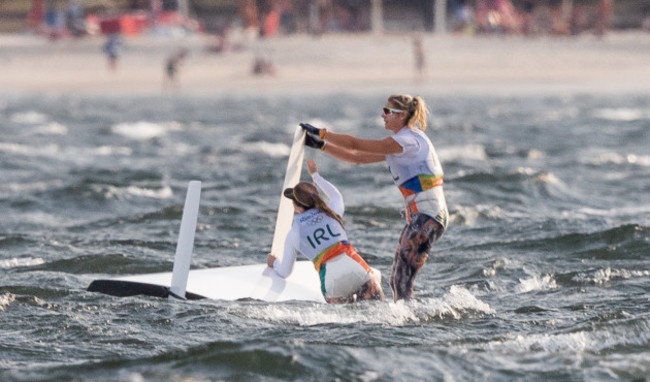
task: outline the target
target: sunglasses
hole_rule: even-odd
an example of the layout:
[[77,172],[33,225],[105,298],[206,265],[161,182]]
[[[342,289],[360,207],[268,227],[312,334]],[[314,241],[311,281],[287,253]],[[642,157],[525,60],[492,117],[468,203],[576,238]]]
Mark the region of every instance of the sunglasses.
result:
[[404,110],[395,109],[388,107],[384,107],[382,108],[384,116],[385,115],[388,115],[392,113],[402,113],[403,111]]

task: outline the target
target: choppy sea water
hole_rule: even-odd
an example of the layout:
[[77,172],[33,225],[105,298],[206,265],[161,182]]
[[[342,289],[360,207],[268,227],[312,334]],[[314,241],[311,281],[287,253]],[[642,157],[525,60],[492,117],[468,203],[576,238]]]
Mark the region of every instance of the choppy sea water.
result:
[[[338,306],[304,302],[270,303],[250,300],[233,302],[206,300],[174,302],[148,297],[116,298],[84,290],[96,278],[171,270],[187,182],[197,178],[204,183],[192,268],[220,267],[264,262],[270,247],[277,205],[293,130],[301,120],[363,137],[386,137],[379,115],[387,95],[338,95],[299,97],[243,97],[235,98],[22,96],[0,98],[0,380],[156,381],[251,380],[449,381],[488,380],[647,380],[650,368],[650,96],[629,95],[600,97],[586,95],[521,97],[425,96],[433,113],[428,131],[443,163],[451,223],[416,280],[416,300],[407,302],[369,302]],[[324,175],[340,187],[346,202],[346,224],[352,242],[369,263],[383,272],[385,292],[391,296],[387,281],[398,236],[402,226],[401,198],[383,164],[352,166],[310,150]]]

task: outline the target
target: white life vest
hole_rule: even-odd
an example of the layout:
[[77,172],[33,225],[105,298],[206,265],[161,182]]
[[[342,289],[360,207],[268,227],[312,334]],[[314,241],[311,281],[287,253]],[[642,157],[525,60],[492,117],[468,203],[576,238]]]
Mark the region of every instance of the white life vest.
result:
[[299,251],[310,260],[313,261],[320,255],[324,253],[331,247],[343,241],[347,242],[348,238],[346,232],[339,222],[316,209],[311,209],[298,215],[294,219],[294,224],[297,224],[300,238]]
[[403,149],[402,153],[386,155],[386,161],[389,166],[389,170],[395,183],[400,189],[404,197],[441,185],[444,173],[433,144],[421,130],[404,127],[392,137]]
[[402,153],[386,155],[386,161],[389,166],[389,170],[394,181],[400,190],[405,200],[407,211],[407,219],[410,220],[411,215],[415,213],[424,213],[431,216],[445,227],[447,226],[448,215],[446,203],[442,187],[443,183],[443,169],[433,145],[424,132],[417,128],[412,130],[405,126],[392,137],[403,149]]

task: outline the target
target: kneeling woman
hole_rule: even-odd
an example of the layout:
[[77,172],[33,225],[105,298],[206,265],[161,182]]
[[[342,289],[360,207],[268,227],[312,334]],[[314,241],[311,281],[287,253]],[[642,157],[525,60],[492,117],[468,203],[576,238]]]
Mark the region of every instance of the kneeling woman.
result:
[[384,296],[381,286],[380,274],[376,274],[358,254],[348,241],[341,216],[344,210],[343,199],[338,189],[318,174],[315,163],[311,159],[308,163],[308,168],[313,180],[323,192],[330,203],[324,201],[313,184],[300,181],[295,187],[284,189],[284,196],[292,200],[296,214],[291,229],[286,238],[283,257],[281,261],[273,254],[269,254],[267,261],[268,266],[274,269],[277,274],[284,278],[291,274],[298,252],[312,261],[319,275],[323,295],[328,303],[345,303],[360,300],[382,300]]

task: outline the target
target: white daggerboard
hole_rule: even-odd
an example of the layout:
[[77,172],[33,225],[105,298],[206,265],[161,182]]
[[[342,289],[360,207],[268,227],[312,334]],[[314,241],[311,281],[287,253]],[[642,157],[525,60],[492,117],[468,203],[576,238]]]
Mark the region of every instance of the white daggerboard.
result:
[[[174,276],[170,272],[136,275],[96,280],[91,283],[87,290],[118,296],[146,295],[162,297],[175,296],[190,299],[206,298],[224,300],[234,300],[250,298],[269,301],[305,300],[325,303],[321,292],[318,274],[310,261],[297,261],[290,276],[284,280],[265,264],[258,264],[184,271],[189,269],[198,209],[198,199],[200,195],[200,182],[198,182],[198,192],[194,190],[191,181],[184,207],[183,220],[185,220],[185,210],[197,210],[197,214],[188,214],[187,220],[195,219],[186,224],[182,221],[174,268],[179,273]],[[281,195],[285,187],[292,187],[299,182],[304,156],[304,132],[297,126],[294,136],[283,187],[280,191],[280,200],[271,253],[281,258],[286,236],[290,229],[293,218],[293,204]],[[182,284],[186,282],[184,295],[176,292],[182,293]],[[189,228],[185,227],[192,227],[191,238],[187,236]],[[177,285],[172,286],[172,278]]]
[[304,144],[305,132],[299,125],[295,131],[284,180],[283,187],[279,194],[280,199],[271,251],[277,257],[281,259],[283,254],[285,238],[290,230],[292,224],[294,213],[293,205],[292,201],[283,196],[284,189],[295,186],[299,182],[305,153]]
[[188,186],[182,217],[172,274],[170,289],[170,298],[177,298],[184,299],[190,267],[199,209],[201,186],[201,181],[191,181]]

